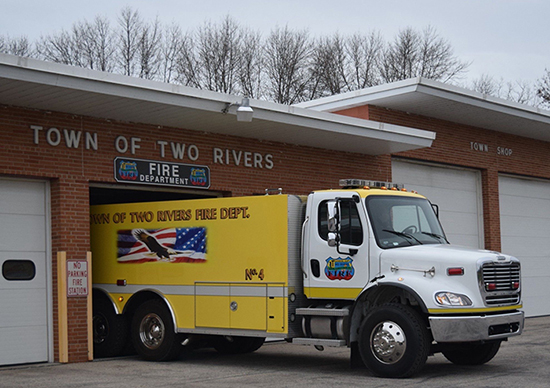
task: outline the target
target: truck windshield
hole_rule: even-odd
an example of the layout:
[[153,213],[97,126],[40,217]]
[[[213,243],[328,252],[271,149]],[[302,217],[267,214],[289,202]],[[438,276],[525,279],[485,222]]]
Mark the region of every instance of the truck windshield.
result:
[[432,244],[446,244],[448,243],[440,224],[429,202],[425,199],[420,198],[389,196],[369,196],[366,200],[366,205],[377,243],[382,248],[387,249],[413,245]]

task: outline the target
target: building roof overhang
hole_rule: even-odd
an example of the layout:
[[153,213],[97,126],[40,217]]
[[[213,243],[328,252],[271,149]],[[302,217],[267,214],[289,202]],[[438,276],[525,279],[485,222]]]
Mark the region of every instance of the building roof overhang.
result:
[[341,94],[297,104],[298,107],[327,112],[334,112],[365,105],[372,105],[443,120],[544,141],[550,141],[550,111],[490,96],[455,86],[423,78],[413,78],[406,80]]
[[235,116],[236,108],[230,108],[227,114],[222,113],[229,104],[240,103],[242,96],[231,95],[81,68],[0,53],[0,104],[50,111],[55,111],[98,118],[194,130],[333,150],[375,155],[392,153],[431,146],[435,133],[418,129],[353,118],[331,113],[257,100],[250,100],[250,106],[255,110],[252,122],[238,122]]

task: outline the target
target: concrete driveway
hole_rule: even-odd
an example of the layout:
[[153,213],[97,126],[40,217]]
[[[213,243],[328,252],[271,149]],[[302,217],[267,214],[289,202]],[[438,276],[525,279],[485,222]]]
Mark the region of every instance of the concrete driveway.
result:
[[365,369],[349,369],[349,349],[330,348],[320,353],[312,347],[273,343],[269,343],[253,354],[234,356],[221,355],[212,350],[202,350],[193,353],[191,357],[183,357],[176,361],[159,363],[143,361],[136,357],[101,360],[87,363],[71,364],[46,364],[0,368],[0,387],[42,387],[46,388],[79,387],[94,388],[156,387],[270,387],[381,387],[467,387],[550,387],[550,317],[527,319],[524,334],[502,344],[499,354],[488,364],[477,367],[462,367],[451,364],[440,354],[430,357],[424,369],[415,377],[401,380],[375,378]]

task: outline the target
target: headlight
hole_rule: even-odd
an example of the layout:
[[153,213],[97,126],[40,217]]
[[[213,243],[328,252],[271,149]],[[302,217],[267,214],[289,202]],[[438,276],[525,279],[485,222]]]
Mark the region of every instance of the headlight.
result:
[[466,296],[461,294],[457,294],[449,292],[440,292],[435,295],[435,299],[438,304],[446,306],[472,306],[472,301]]

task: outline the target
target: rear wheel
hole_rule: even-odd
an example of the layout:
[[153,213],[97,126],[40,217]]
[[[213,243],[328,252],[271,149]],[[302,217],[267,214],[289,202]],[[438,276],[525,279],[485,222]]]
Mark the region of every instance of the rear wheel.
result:
[[425,364],[430,348],[430,337],[426,326],[419,314],[410,307],[398,304],[387,304],[375,309],[366,317],[361,325],[359,333],[359,350],[363,361],[373,374],[384,377],[408,377],[419,371]]
[[94,356],[98,358],[107,357],[113,357],[121,354],[127,342],[127,335],[128,329],[125,316],[116,314],[112,303],[103,297],[98,297],[93,299],[93,317],[92,321],[93,329]]
[[500,347],[501,341],[494,341],[496,342],[478,343],[464,343],[451,345],[442,351],[443,355],[451,362],[458,365],[481,365],[486,363],[495,357]]
[[226,354],[242,354],[249,353],[253,352],[257,350],[264,344],[265,338],[259,337],[249,337],[227,336],[222,336],[215,339],[213,346],[219,353]]
[[146,360],[159,361],[166,361],[174,359],[181,353],[183,337],[181,334],[176,334],[171,314],[164,302],[160,300],[150,300],[139,306],[134,315],[132,322],[131,333],[132,339],[135,349],[140,356]]

